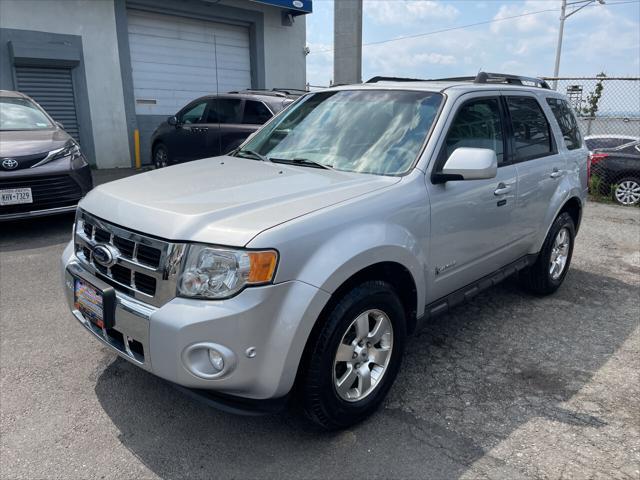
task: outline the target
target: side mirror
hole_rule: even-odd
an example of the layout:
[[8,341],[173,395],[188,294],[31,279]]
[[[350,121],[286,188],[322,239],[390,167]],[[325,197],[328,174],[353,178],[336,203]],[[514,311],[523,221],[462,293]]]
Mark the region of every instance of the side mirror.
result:
[[179,123],[177,118],[174,114],[173,116],[169,116],[167,119],[167,123],[171,126],[178,126]]
[[60,129],[64,130],[64,125],[60,122],[56,121],[55,123]]
[[462,147],[455,149],[443,166],[442,171],[434,174],[433,177],[434,183],[442,183],[455,180],[471,180],[490,179],[496,177],[497,173],[497,160],[495,151],[490,149]]

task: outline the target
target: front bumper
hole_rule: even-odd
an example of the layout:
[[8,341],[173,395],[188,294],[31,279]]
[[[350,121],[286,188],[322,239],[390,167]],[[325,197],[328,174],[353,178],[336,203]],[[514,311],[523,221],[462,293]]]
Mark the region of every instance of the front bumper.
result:
[[31,188],[34,203],[3,206],[0,206],[0,221],[4,221],[45,216],[75,211],[78,201],[93,188],[93,184],[90,166],[86,165],[77,169],[71,169],[68,158],[58,161],[54,161],[38,167],[11,171],[0,171],[0,189]]
[[[295,281],[247,289],[235,297],[221,301],[207,301],[176,297],[160,307],[151,306],[116,291],[115,312],[115,324],[112,330],[101,330],[84,318],[74,305],[74,278],[81,278],[99,288],[108,288],[106,284],[85,269],[73,254],[73,244],[69,243],[63,254],[62,267],[65,295],[73,315],[94,337],[130,362],[158,376],[187,388],[212,391],[250,399],[272,399],[285,396],[292,387],[305,344],[312,327],[329,298],[329,294],[305,283]],[[212,345],[225,353],[225,368],[222,375],[212,378],[204,378],[193,373],[192,357],[187,353],[197,344]]]

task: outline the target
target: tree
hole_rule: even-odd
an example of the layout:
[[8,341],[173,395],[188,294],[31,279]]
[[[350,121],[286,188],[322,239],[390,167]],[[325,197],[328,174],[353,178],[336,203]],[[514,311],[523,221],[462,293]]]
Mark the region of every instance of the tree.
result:
[[603,81],[606,77],[606,73],[602,72],[596,76],[598,80],[595,87],[593,92],[589,93],[586,100],[586,105],[582,109],[582,115],[589,117],[595,117],[598,110],[598,105],[601,98],[604,87]]

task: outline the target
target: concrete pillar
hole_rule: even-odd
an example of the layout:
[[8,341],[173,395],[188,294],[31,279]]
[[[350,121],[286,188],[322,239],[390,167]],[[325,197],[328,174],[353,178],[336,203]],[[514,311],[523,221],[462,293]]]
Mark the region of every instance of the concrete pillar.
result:
[[363,4],[362,0],[335,0],[334,5],[334,73],[333,84],[350,84],[362,82],[362,12]]

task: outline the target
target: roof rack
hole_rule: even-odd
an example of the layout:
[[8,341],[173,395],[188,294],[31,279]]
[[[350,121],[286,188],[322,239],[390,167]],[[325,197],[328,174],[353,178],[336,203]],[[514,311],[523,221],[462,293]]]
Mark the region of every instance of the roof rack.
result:
[[303,93],[307,93],[305,90],[277,88],[269,89],[250,88],[248,89],[238,90],[227,92],[233,94],[248,93],[252,93],[260,95],[274,96],[283,97],[300,95]]
[[403,82],[415,82],[428,81],[430,80],[424,79],[410,78],[398,77],[376,76],[364,82],[367,83],[377,83],[382,81]]
[[530,83],[539,88],[550,89],[550,87],[544,79],[539,78],[497,73],[480,72],[475,76],[451,77],[447,78],[429,79],[419,79],[395,77],[389,77],[377,76],[370,79],[365,83],[376,83],[382,81],[413,82],[411,81],[454,81],[471,82],[480,84],[493,83],[503,83],[515,85],[525,85],[525,82]]

